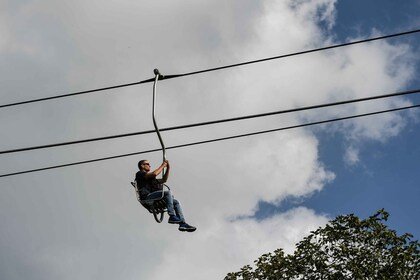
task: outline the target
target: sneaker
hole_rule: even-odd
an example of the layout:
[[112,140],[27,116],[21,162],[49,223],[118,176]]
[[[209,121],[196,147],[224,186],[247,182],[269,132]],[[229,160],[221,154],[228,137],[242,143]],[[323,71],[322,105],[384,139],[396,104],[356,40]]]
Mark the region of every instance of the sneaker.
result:
[[181,219],[174,215],[171,215],[169,218],[168,223],[173,224],[178,224],[182,223]]
[[196,227],[191,226],[186,223],[181,223],[179,226],[179,230],[181,231],[194,232],[196,229]]

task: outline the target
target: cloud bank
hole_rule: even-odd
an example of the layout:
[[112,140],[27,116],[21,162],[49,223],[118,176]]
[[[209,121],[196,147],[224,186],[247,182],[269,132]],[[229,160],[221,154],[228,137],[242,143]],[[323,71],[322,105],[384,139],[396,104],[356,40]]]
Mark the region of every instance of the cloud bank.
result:
[[[189,222],[199,227],[195,234],[179,233],[173,225],[158,225],[137,203],[129,183],[136,171],[138,157],[3,179],[0,198],[0,220],[3,225],[0,242],[0,277],[7,279],[165,279],[170,278],[217,279],[279,246],[292,253],[294,244],[310,231],[326,223],[329,216],[303,207],[296,208],[258,220],[254,217],[261,200],[279,206],[286,197],[305,198],[321,190],[336,177],[319,159],[317,135],[308,130],[293,130],[284,132],[170,151],[168,155],[173,165],[170,183],[176,197],[181,201]],[[152,70],[157,67],[165,74],[179,73],[287,53],[335,43],[331,29],[336,19],[334,0],[301,1],[232,1],[224,3],[185,0],[152,2],[126,1],[74,1],[67,3],[44,1],[7,2],[2,4],[0,26],[0,74],[2,98],[5,102],[51,95],[64,89],[79,90],[140,80],[152,76]],[[158,113],[161,126],[166,126],[264,112],[401,90],[414,76],[413,55],[408,45],[381,42],[260,64],[160,83]],[[48,103],[1,111],[2,148],[6,148],[150,129],[151,85]],[[299,123],[303,120],[314,120],[404,105],[410,102],[400,98],[365,104],[357,104],[336,109],[294,114],[165,134],[167,145],[182,143]],[[0,167],[6,171],[83,159],[103,155],[103,150],[113,154],[149,149],[158,145],[155,135],[50,151],[3,157]],[[345,157],[350,164],[361,162],[357,147],[365,141],[385,141],[402,130],[406,121],[398,114],[345,122],[321,128],[343,134],[350,145]],[[159,154],[144,155],[156,166],[161,159]]]

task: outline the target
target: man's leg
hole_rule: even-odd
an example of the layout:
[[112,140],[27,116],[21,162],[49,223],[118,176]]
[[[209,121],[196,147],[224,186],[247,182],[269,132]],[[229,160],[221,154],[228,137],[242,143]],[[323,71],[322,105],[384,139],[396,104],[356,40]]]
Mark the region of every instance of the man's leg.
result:
[[170,217],[169,218],[168,222],[178,224],[183,222],[182,209],[181,211],[181,215],[180,217],[178,211],[180,211],[180,209],[179,203],[176,199],[175,201],[174,198],[170,191],[165,191],[164,194],[164,198],[166,202],[167,206],[167,210]]
[[172,196],[173,203],[174,209],[176,213],[176,214],[180,219],[182,223],[185,223],[185,220],[181,206],[178,200],[176,199]]
[[179,225],[179,230],[181,231],[194,232],[196,229],[197,228],[186,223],[181,206],[178,200],[174,198],[173,199],[173,204],[178,217],[181,219],[181,223]]
[[[164,191],[163,198],[165,200],[167,208],[168,213],[170,217],[168,222],[171,223],[177,223],[175,224],[181,223],[181,218],[177,218],[177,212],[175,211],[174,204],[173,196],[170,191]],[[152,193],[150,193],[147,197],[147,199],[158,199],[162,197],[162,191],[156,191]],[[182,211],[181,214],[182,216]]]
[[165,191],[164,194],[164,198],[167,205],[168,214],[171,216],[176,216],[176,213],[174,209],[174,203],[172,193],[171,195],[170,191]]

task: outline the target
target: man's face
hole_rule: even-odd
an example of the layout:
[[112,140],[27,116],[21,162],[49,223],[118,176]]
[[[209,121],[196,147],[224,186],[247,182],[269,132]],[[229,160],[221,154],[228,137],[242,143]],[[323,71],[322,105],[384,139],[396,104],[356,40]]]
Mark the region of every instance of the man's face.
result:
[[150,170],[150,165],[149,161],[146,161],[142,163],[141,166],[144,171],[149,172]]

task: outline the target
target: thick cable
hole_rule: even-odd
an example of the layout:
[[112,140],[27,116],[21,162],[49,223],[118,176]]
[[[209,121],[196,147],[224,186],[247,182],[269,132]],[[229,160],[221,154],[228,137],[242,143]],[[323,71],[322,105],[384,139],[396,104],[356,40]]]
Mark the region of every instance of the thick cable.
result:
[[[238,117],[217,120],[190,124],[170,127],[160,129],[161,132],[190,128],[209,125],[236,121],[282,114],[295,112],[315,109],[361,102],[378,99],[387,98],[418,93],[420,89],[392,93],[390,94],[380,95],[343,101],[335,102],[303,107],[291,109],[270,112],[257,114]],[[56,147],[77,144],[107,140],[125,137],[143,135],[157,132],[154,130],[143,131],[123,134],[100,137],[66,142],[51,144],[36,146],[15,149],[0,151],[0,154],[3,154],[35,150]]]
[[165,76],[164,75],[163,79],[168,79],[181,77],[198,74],[226,69],[241,66],[273,60],[285,58],[300,55],[321,51],[358,44],[363,43],[386,39],[399,36],[407,35],[415,33],[420,32],[420,28],[416,30],[388,35],[382,36],[346,43],[338,44],[330,46],[312,49],[283,55],[277,56],[261,59],[240,63],[202,70],[182,74]]
[[[342,47],[385,39],[412,34],[420,32],[420,28],[415,30],[382,36],[361,40],[351,42],[313,49],[277,56],[255,60],[239,63],[233,64],[212,68],[179,74],[161,76],[158,80],[163,80],[188,76],[208,72],[215,71],[262,62],[300,55]],[[0,105],[0,109],[2,108],[38,102],[61,98],[85,94],[108,90],[125,87],[137,85],[146,83],[153,82],[155,78],[150,78],[142,81],[118,85],[114,86],[106,87],[71,93],[49,97],[42,98],[18,102]]]
[[138,82],[137,82],[118,85],[114,86],[99,88],[83,91],[76,92],[60,95],[42,98],[24,101],[0,105],[0,108],[2,108],[20,105],[38,102],[67,97],[91,93],[108,90],[137,85],[150,82],[152,81],[150,79],[142,81]]
[[[391,109],[356,115],[332,119],[291,126],[268,130],[226,137],[196,142],[172,146],[165,149],[175,149],[192,146],[216,142],[251,136],[292,129],[305,127],[315,125],[323,124],[337,121],[341,121],[351,119],[369,116],[391,112],[399,111],[404,110],[420,107],[420,104],[415,105]],[[0,175],[0,178],[42,171],[66,167],[90,163],[114,159],[131,156],[155,152],[161,151],[161,149],[152,149],[144,151],[125,154],[95,159],[53,166],[29,170],[12,173],[4,174]]]

